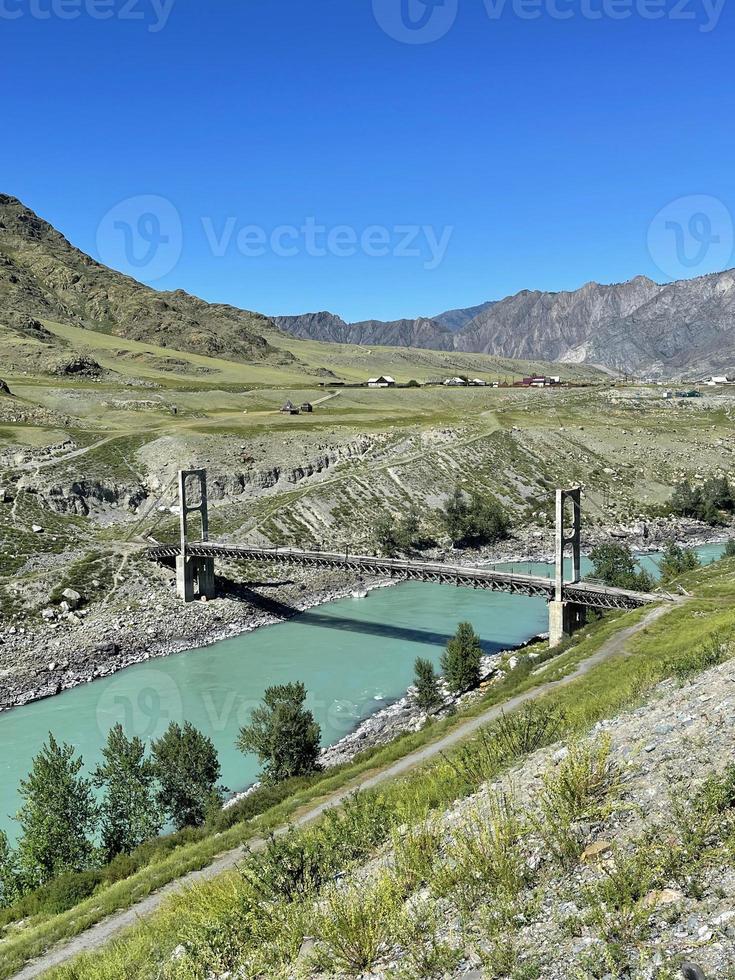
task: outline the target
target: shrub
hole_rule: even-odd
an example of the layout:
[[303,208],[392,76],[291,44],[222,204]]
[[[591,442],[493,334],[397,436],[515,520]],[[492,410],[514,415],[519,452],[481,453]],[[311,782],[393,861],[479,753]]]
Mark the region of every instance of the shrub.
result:
[[592,577],[598,579],[609,586],[641,591],[650,591],[653,587],[653,580],[647,572],[640,570],[629,548],[625,545],[613,542],[599,545],[592,549],[590,553],[590,558],[593,563]]
[[715,634],[700,645],[684,653],[665,661],[665,669],[678,679],[683,681],[698,673],[724,662],[729,656],[729,650],[728,645],[720,634]]
[[418,657],[415,662],[414,669],[414,683],[416,688],[415,699],[418,706],[422,711],[430,712],[436,709],[442,702],[442,697],[439,688],[439,680],[431,661]]
[[478,733],[476,737],[453,753],[450,764],[454,770],[470,788],[478,787],[494,777],[504,765],[557,739],[563,723],[563,714],[544,703],[530,702],[511,714],[502,713],[500,718]]
[[44,891],[42,908],[44,912],[51,914],[59,914],[73,907],[94,893],[101,882],[102,876],[96,869],[82,872],[62,874],[47,885]]
[[427,548],[432,546],[436,543],[422,526],[419,512],[415,507],[411,507],[406,514],[397,519],[393,515],[385,514],[378,518],[375,524],[375,539],[376,543],[383,553],[390,556],[400,552],[404,553]]
[[489,731],[494,739],[498,755],[505,760],[511,760],[533,752],[545,745],[552,743],[557,738],[563,722],[563,715],[545,704],[531,701],[509,716],[503,712]]
[[399,889],[391,876],[384,874],[372,882],[333,886],[326,894],[315,924],[315,933],[319,946],[320,957],[329,970],[336,968],[358,973],[371,969],[381,956],[387,954],[400,929],[401,902]]
[[261,901],[289,901],[299,900],[317,893],[332,878],[337,869],[333,853],[326,847],[322,835],[312,832],[298,832],[291,829],[285,836],[269,838],[265,851],[259,854],[249,854],[240,867],[239,871]]
[[439,895],[449,896],[461,912],[472,913],[479,903],[491,896],[513,900],[528,883],[530,874],[521,845],[528,828],[514,802],[507,795],[495,794],[473,811],[465,824],[454,833],[452,842],[446,850],[446,858],[437,868],[432,880],[432,888]]
[[457,546],[478,547],[484,544],[491,544],[508,537],[510,526],[509,518],[499,503],[493,499],[474,494],[468,500],[460,487],[456,487],[446,504],[441,515],[447,533],[452,543]]
[[437,826],[428,820],[404,830],[393,830],[393,839],[394,870],[396,879],[405,893],[410,894],[429,882],[440,850],[441,842],[441,832]]
[[441,666],[450,690],[454,693],[464,693],[479,684],[482,652],[479,638],[473,629],[470,623],[464,622],[459,624],[455,636],[450,639],[441,658]]
[[542,778],[542,788],[536,798],[531,819],[555,859],[566,867],[576,862],[585,833],[579,823],[598,821],[606,816],[613,800],[619,790],[620,768],[610,757],[610,739],[605,738],[597,743],[589,742],[573,744],[558,766],[547,771]]
[[455,971],[464,956],[463,950],[439,939],[438,935],[444,922],[444,918],[431,900],[425,898],[412,904],[411,908],[399,919],[399,932],[397,938],[403,950],[403,958],[402,965],[395,975],[410,980],[439,977]]
[[674,543],[670,543],[665,550],[660,564],[661,582],[667,582],[679,576],[700,566],[700,561],[695,551],[681,547]]

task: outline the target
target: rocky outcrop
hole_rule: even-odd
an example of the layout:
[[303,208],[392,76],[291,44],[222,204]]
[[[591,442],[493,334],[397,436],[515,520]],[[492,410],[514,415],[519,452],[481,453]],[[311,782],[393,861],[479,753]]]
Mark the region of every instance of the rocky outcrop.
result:
[[87,516],[92,512],[114,508],[133,512],[148,498],[148,490],[141,485],[128,485],[104,482],[100,480],[74,480],[68,484],[57,483],[38,491],[38,496],[45,506],[57,513]]

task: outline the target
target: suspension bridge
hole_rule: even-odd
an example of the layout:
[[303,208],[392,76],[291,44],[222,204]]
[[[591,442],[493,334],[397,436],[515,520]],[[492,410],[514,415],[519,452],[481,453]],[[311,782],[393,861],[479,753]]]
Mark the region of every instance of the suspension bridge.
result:
[[[205,470],[181,470],[178,477],[179,493],[180,543],[155,545],[147,550],[149,558],[160,562],[175,561],[177,576],[177,594],[185,602],[203,598],[212,599],[216,596],[215,561],[221,559],[271,563],[304,568],[339,569],[354,573],[408,581],[434,582],[540,598],[548,601],[550,645],[554,646],[585,623],[587,610],[632,609],[669,598],[663,594],[643,593],[581,580],[581,490],[577,488],[556,490],[556,538],[554,574],[552,578],[489,567],[353,554],[348,551],[310,550],[294,548],[262,548],[209,541],[208,507]],[[194,513],[200,516],[200,539],[195,541],[189,540],[189,520]],[[564,560],[567,549],[571,550],[571,575],[566,578]]]

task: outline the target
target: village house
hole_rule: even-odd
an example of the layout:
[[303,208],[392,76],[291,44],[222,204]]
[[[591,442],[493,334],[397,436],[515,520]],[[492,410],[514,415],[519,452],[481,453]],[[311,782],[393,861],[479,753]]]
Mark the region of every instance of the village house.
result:
[[290,400],[287,400],[283,406],[280,410],[283,413],[293,415],[299,415],[299,408],[294,405]]
[[396,382],[394,378],[390,376],[378,376],[380,377],[370,378],[367,383],[368,387],[392,387],[396,385]]

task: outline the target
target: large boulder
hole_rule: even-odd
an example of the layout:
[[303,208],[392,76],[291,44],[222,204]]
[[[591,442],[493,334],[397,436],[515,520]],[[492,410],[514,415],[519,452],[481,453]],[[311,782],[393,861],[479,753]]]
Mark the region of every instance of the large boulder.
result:
[[70,588],[66,588],[62,593],[62,597],[68,607],[69,610],[73,610],[78,608],[82,600],[82,597],[79,592]]
[[13,395],[9,388],[7,384],[4,380],[0,379],[0,394],[7,395]]

